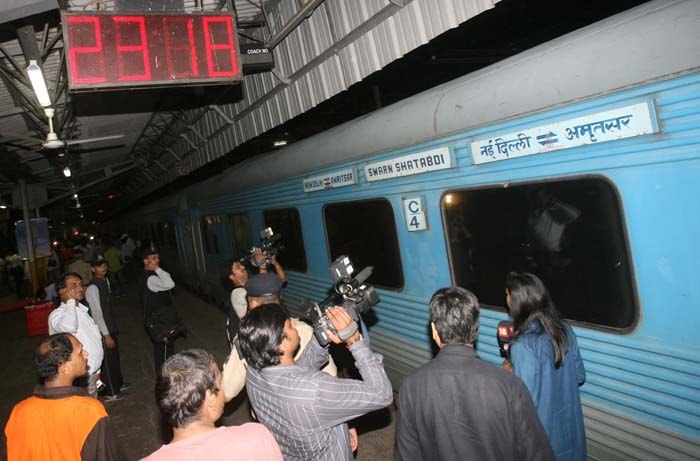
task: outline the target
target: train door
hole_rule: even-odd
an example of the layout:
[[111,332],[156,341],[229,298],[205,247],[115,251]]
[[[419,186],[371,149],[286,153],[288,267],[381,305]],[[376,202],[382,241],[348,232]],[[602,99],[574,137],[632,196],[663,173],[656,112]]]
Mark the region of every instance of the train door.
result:
[[191,271],[194,267],[194,253],[191,230],[192,226],[187,211],[180,211],[178,215],[179,217],[179,225],[178,252],[180,256],[180,263],[187,271]]
[[198,274],[205,274],[205,263],[203,250],[202,231],[199,220],[200,216],[197,208],[191,208],[189,214],[190,220],[191,238],[193,250],[194,262],[193,268],[197,271]]

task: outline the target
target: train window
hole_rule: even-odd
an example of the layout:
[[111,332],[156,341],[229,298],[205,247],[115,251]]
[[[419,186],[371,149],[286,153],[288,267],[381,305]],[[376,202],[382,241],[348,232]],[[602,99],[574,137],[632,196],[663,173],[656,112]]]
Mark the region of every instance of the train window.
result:
[[158,243],[165,245],[165,240],[164,227],[167,225],[164,223],[157,223],[156,226],[157,233],[157,237],[156,238]]
[[505,308],[504,281],[508,271],[527,271],[538,275],[547,286],[560,313],[564,318],[606,328],[625,329],[634,325],[637,312],[630,262],[618,196],[612,185],[603,178],[586,177],[571,180],[449,192],[442,199],[454,283],[473,291],[483,304]]
[[169,221],[164,224],[165,237],[164,242],[167,247],[172,248],[176,248],[176,240],[175,229],[172,221]]
[[285,208],[287,209],[265,210],[263,214],[265,225],[267,227],[271,227],[276,234],[281,234],[283,243],[285,248],[278,257],[280,262],[284,268],[302,272],[307,271],[307,264],[303,237],[299,213],[296,208]]
[[217,216],[203,216],[201,219],[201,223],[202,237],[206,253],[209,254],[218,254],[219,252],[218,238],[216,232]]
[[394,215],[391,204],[385,199],[366,200],[331,204],[324,206],[324,216],[326,233],[331,261],[344,254],[350,257],[355,267],[359,270],[367,266],[373,266],[374,270],[369,280],[372,285],[399,290],[403,287],[403,274]]
[[148,237],[149,239],[157,244],[162,243],[157,240],[157,229],[158,225],[155,223],[150,223],[149,228],[149,233]]
[[230,213],[228,216],[229,237],[232,243],[234,257],[239,258],[244,257],[253,244],[252,240],[250,219],[247,213]]

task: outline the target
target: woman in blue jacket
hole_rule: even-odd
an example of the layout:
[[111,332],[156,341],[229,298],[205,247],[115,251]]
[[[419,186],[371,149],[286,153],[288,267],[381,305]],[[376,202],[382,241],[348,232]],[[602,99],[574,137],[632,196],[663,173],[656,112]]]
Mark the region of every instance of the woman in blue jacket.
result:
[[506,299],[510,315],[513,321],[514,337],[510,347],[510,364],[515,374],[521,378],[530,391],[539,416],[558,460],[586,460],[586,441],[579,389],[585,380],[585,371],[579,351],[575,334],[569,325],[560,319],[547,289],[539,278],[532,274],[511,272],[506,278]]

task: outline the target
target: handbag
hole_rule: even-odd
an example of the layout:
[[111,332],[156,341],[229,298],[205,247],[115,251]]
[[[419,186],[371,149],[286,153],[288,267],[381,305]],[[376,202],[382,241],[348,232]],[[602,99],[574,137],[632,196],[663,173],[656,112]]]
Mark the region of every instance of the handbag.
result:
[[146,319],[145,324],[147,332],[152,342],[156,343],[169,342],[178,336],[186,333],[186,327],[173,308],[157,313],[153,313]]
[[147,313],[148,310],[145,304],[148,296],[144,296],[144,324],[147,332],[150,338],[153,343],[166,343],[174,340],[177,336],[186,334],[187,329],[183,322],[180,318],[174,306],[170,308]]

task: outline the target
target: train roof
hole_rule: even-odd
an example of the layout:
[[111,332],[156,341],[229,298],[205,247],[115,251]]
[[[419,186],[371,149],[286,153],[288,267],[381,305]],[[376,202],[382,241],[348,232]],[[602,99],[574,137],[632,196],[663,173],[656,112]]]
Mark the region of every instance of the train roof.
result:
[[697,70],[700,66],[700,0],[657,0],[616,15],[424,92],[343,124],[279,150],[240,163],[212,178],[187,188],[187,202],[194,203],[205,198],[261,185],[362,157],[424,142],[453,133],[488,125],[586,98]]

